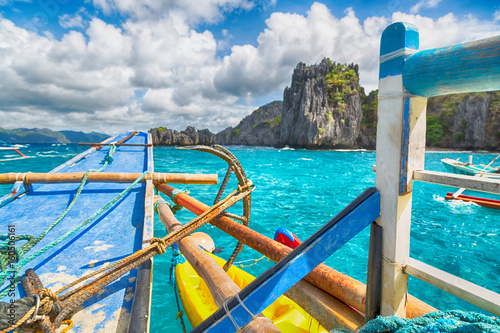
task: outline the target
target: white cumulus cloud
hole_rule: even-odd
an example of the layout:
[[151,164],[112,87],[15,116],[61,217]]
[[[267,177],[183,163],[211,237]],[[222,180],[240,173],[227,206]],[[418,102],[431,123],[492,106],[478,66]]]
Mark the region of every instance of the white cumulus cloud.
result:
[[418,3],[411,7],[410,12],[411,14],[415,14],[419,13],[421,9],[431,8],[435,8],[441,1],[442,0],[420,0]]
[[85,27],[84,24],[84,19],[81,13],[85,13],[85,8],[82,7],[78,12],[72,15],[66,14],[65,14],[58,16],[60,26],[67,29],[74,28],[79,28],[83,29]]
[[[68,29],[75,27],[80,31],[70,30],[58,40],[48,33],[43,36],[17,26],[12,21],[0,17],[0,127],[48,127],[54,129],[94,130],[110,133],[131,129],[147,130],[152,127],[163,126],[180,130],[189,125],[216,131],[235,124],[259,105],[251,106],[253,100],[279,95],[290,82],[293,69],[299,61],[308,64],[319,63],[325,56],[338,63],[356,63],[360,65],[361,84],[369,91],[377,88],[379,43],[382,31],[389,24],[396,21],[404,21],[415,24],[420,29],[421,49],[444,46],[500,34],[499,21],[485,21],[469,16],[459,18],[451,13],[436,19],[396,11],[391,17],[373,16],[361,21],[350,7],[340,14],[334,15],[324,4],[314,3],[305,15],[275,12],[266,21],[266,28],[259,34],[255,45],[230,45],[233,40],[230,29],[223,33],[222,40],[217,40],[209,30],[200,30],[197,22],[218,22],[231,10],[245,11],[257,6],[274,6],[274,0],[251,1],[247,0],[205,0],[201,1],[159,0],[93,0],[95,6],[105,13],[118,13],[129,16],[119,25],[112,25],[98,18],[91,18],[81,10],[72,16],[59,18]],[[222,48],[230,51],[221,59],[216,53]],[[78,19],[72,21],[78,14],[82,17],[81,26]]]

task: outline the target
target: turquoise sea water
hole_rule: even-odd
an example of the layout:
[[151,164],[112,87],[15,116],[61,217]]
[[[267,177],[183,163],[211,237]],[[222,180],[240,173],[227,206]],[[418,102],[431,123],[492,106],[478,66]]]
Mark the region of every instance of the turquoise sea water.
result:
[[[248,176],[257,187],[252,195],[252,216],[250,226],[257,231],[272,238],[277,227],[287,227],[303,241],[339,212],[366,188],[374,186],[375,176],[371,169],[375,163],[375,153],[364,151],[326,151],[284,150],[256,147],[228,147],[240,160]],[[500,292],[500,211],[457,201],[446,201],[443,196],[456,189],[438,185],[415,182],[414,193],[410,256],[496,292]],[[151,331],[183,332],[179,320],[175,320],[178,313],[169,274],[171,253],[155,257],[154,266]],[[169,147],[156,147],[155,152],[155,172],[166,172],[217,173],[220,180],[224,176],[227,165],[216,157],[195,151],[179,150]],[[47,172],[82,151],[84,147],[73,145],[30,145],[21,151],[32,158],[0,163],[0,172]],[[370,232],[367,228],[327,260],[326,264],[361,281],[366,282],[367,250]],[[409,292],[439,309],[481,310],[453,296],[418,280],[410,278]],[[461,152],[427,152],[426,157],[426,170],[445,171],[440,159],[447,157],[466,161],[469,153]],[[211,235],[217,246],[224,248],[220,256],[227,260],[237,242],[213,226],[204,226],[203,230]],[[212,202],[218,188],[214,186],[190,185],[178,188],[191,190],[191,195],[208,204]],[[246,269],[256,276],[273,265],[272,261],[260,260],[258,264]],[[261,258],[260,254],[247,247],[238,257],[237,261]],[[474,155],[474,162],[488,164],[496,155],[488,153]],[[176,215],[183,224],[193,218],[193,214],[183,210]],[[165,230],[158,218],[155,222],[155,236],[165,236]],[[0,185],[0,197],[10,191],[11,185]],[[241,212],[241,205],[230,211]],[[227,189],[233,190],[234,180]],[[467,190],[465,194],[478,195]]]

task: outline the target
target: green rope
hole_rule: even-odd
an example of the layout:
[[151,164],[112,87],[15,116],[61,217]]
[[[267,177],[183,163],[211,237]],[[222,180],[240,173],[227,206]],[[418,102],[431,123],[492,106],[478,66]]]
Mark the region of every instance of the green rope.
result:
[[[456,310],[448,311],[435,311],[418,318],[410,319],[401,318],[393,316],[389,317],[378,317],[357,330],[358,333],[374,333],[378,332],[393,333],[427,332],[446,333],[500,332],[500,318],[493,316],[488,316],[474,312],[468,312]],[[330,333],[343,333],[349,331],[341,329],[334,329]]]
[[[102,162],[103,166],[97,170],[91,169],[86,172],[81,182],[73,199],[65,210],[36,238],[30,235],[22,235],[12,238],[8,235],[0,235],[0,241],[4,241],[0,245],[0,264],[1,268],[0,277],[0,285],[4,283],[8,274],[14,273],[14,279],[17,280],[19,276],[22,266],[54,246],[46,249],[41,253],[37,254],[38,252],[33,255],[26,261],[23,255],[39,242],[65,217],[74,205],[79,197],[88,178],[90,172],[102,172],[113,160],[112,156],[113,156],[116,150],[116,145],[112,144],[109,146],[109,150]],[[9,247],[10,242],[16,243],[16,241],[27,240],[28,242],[19,247]],[[0,293],[0,299],[4,297],[6,293],[5,291]],[[13,267],[13,263],[17,261],[19,263]],[[6,270],[7,266],[11,266],[11,270]],[[144,174],[138,178],[143,179]],[[16,253],[13,255],[12,250]]]
[[[84,226],[93,220],[104,212],[122,198],[138,183],[150,172],[146,171],[140,176],[128,187],[104,206],[91,216],[82,222],[64,235],[55,240],[49,244],[40,249],[27,258],[23,258],[19,261],[14,269],[18,275],[19,274],[23,266],[31,261],[54,247],[74,234]],[[7,271],[0,274],[0,279],[5,280]],[[0,293],[0,299],[4,297],[6,291]]]
[[187,194],[191,193],[187,190],[174,189],[171,194],[170,197],[173,202],[177,205],[178,204],[176,200],[178,195],[182,193]]
[[[155,203],[154,207],[154,211],[157,213],[159,213],[158,210],[158,205],[161,204],[165,204],[169,206],[172,211],[172,212],[174,215],[184,207],[178,204],[177,204],[172,207],[172,205],[166,201],[164,200],[163,200],[156,203]],[[183,191],[182,193],[184,193]]]
[[175,216],[177,212],[183,209],[183,206],[179,205],[180,204],[176,204],[176,206],[175,204],[173,208],[172,206],[172,212]]
[[163,204],[165,204],[169,206],[170,208],[171,206],[167,201],[163,200],[162,201],[156,202],[154,206],[154,210],[156,213],[160,213],[158,211],[158,205]]

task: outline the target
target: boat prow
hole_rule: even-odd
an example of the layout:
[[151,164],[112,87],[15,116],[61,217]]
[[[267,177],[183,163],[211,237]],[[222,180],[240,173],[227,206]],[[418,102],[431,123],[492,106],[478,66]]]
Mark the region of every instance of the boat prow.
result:
[[[19,253],[19,260],[6,260],[2,264],[3,283],[0,290],[2,297],[0,301],[7,302],[25,297],[38,292],[39,288],[27,291],[19,282],[12,286],[9,282],[10,276],[16,274],[21,277],[29,267],[36,276],[25,280],[33,284],[38,278],[43,287],[55,292],[90,273],[112,264],[149,244],[149,240],[153,235],[153,208],[152,204],[153,184],[147,183],[88,182],[80,188],[80,183],[35,183],[30,180],[30,172],[23,176],[24,182],[16,182],[14,193],[0,199],[1,234],[9,232],[8,236]],[[62,311],[72,308],[73,332],[126,332],[131,324],[139,325],[144,331],[148,331],[150,276],[150,262],[126,273],[100,290],[80,290],[77,286],[75,295],[63,290],[58,296]],[[48,174],[54,176],[96,170],[114,173],[137,173],[141,175],[153,171],[151,136],[144,132],[127,132],[106,140],[101,148],[93,147],[56,168]],[[108,146],[109,143],[120,141],[137,144],[137,146]],[[81,304],[75,300],[76,295],[87,299]],[[83,283],[100,278],[93,277]],[[5,279],[5,274],[9,274],[9,278]],[[135,304],[142,304],[139,309]]]

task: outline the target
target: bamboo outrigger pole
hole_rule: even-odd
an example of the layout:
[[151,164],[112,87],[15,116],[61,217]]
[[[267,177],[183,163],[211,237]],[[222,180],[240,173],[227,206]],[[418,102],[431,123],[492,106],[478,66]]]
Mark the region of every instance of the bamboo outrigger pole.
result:
[[[321,264],[308,274],[304,279],[324,291],[361,312],[364,313],[366,304],[366,285],[323,264]],[[220,217],[213,219],[210,223],[219,228],[238,240],[242,242],[276,262],[280,260],[293,250],[286,246],[256,232],[224,216]],[[409,294],[406,316],[408,318],[415,318],[436,310],[436,309],[410,295]],[[179,193],[176,198],[176,202],[197,215],[200,215],[211,207],[183,193]],[[165,184],[158,184],[157,189],[170,197],[174,188]]]
[[[238,293],[240,289],[215,260],[205,253],[192,236],[186,236],[177,243],[181,252],[198,274],[205,282],[217,306],[222,307],[225,302],[230,299]],[[160,202],[164,199],[160,196],[155,196],[155,202],[160,219],[170,233],[184,227],[175,217],[168,205]],[[280,330],[273,324],[271,320],[259,314],[240,331],[243,333],[272,332],[280,332]]]
[[[20,181],[31,183],[80,183],[86,172],[64,173],[29,173],[10,173],[0,174],[0,184],[11,184]],[[146,180],[152,180],[154,184],[163,183],[196,184],[217,185],[217,174],[198,174],[176,173],[150,173],[145,176],[141,182],[146,182]],[[100,172],[90,172],[86,182],[103,182],[126,183],[132,183],[143,173],[122,173]]]

